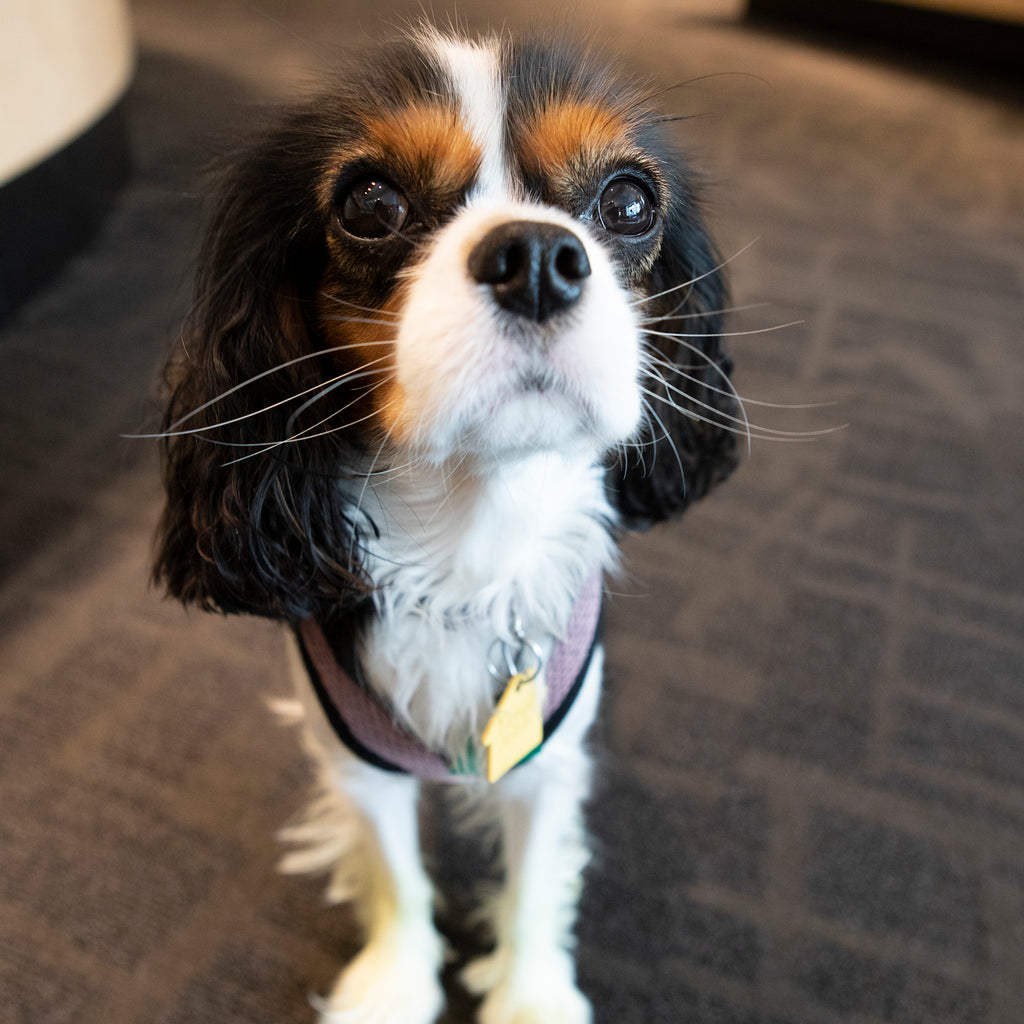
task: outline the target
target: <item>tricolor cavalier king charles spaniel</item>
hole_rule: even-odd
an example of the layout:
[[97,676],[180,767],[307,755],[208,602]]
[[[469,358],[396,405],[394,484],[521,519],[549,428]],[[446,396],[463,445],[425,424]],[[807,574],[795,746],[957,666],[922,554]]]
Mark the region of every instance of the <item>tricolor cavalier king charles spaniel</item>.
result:
[[207,609],[265,616],[286,623],[305,742],[318,770],[318,793],[306,815],[287,830],[286,870],[329,872],[331,898],[356,900],[366,944],[321,1003],[324,1024],[429,1024],[441,1012],[443,945],[432,920],[432,889],[419,858],[416,807],[422,780],[445,781],[501,826],[505,884],[486,906],[495,946],[461,975],[480,1005],[481,1024],[583,1024],[591,1008],[577,987],[571,950],[574,910],[587,857],[581,810],[592,772],[584,740],[597,708],[603,667],[598,622],[603,574],[616,569],[616,537],[677,515],[733,469],[738,406],[720,340],[724,279],[697,205],[692,176],[645,92],[600,61],[559,44],[466,39],[427,28],[365,57],[317,100],[291,110],[223,170],[201,253],[194,304],[181,352],[168,366],[169,402],[163,427],[165,504],[154,577],[181,601]]

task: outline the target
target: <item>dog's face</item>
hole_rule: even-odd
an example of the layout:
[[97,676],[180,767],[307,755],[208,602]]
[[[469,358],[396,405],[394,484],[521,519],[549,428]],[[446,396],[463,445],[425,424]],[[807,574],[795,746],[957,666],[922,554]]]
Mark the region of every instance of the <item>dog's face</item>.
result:
[[558,449],[607,460],[609,492],[627,522],[646,523],[677,513],[732,467],[731,396],[717,337],[724,289],[684,166],[665,141],[662,121],[635,88],[581,55],[557,46],[471,43],[427,32],[376,54],[318,101],[292,112],[225,174],[202,256],[188,362],[172,374],[174,391],[166,421],[168,506],[158,572],[179,597],[225,608],[292,616],[349,591],[360,572],[341,552],[354,552],[352,519],[338,498],[337,480],[373,464],[466,461],[484,468],[537,451]]
[[[380,385],[373,391],[374,427],[393,442],[437,462],[469,455],[489,461],[544,448],[585,444],[598,453],[631,436],[641,416],[639,306],[644,282],[660,250],[672,190],[632,99],[579,75],[579,67],[548,67],[544,84],[524,72],[532,55],[431,37],[391,70],[389,89],[376,82],[345,109],[351,128],[331,146],[316,191],[329,256],[317,302],[317,318],[330,343],[345,352],[358,343],[361,363],[375,363]],[[351,322],[361,309],[379,311],[373,324]]]

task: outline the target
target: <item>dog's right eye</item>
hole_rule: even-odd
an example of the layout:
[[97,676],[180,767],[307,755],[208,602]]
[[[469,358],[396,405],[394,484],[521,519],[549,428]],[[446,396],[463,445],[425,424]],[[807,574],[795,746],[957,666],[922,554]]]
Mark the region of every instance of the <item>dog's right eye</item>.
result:
[[342,194],[339,211],[340,222],[347,233],[362,239],[377,239],[396,233],[405,225],[409,210],[407,198],[384,178],[368,177],[356,181]]

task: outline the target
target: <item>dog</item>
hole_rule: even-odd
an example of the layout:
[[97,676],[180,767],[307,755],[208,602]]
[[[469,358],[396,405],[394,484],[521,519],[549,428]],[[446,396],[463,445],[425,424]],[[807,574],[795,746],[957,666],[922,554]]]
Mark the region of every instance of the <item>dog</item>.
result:
[[699,206],[697,182],[645,88],[591,54],[560,42],[467,37],[426,27],[374,51],[340,74],[320,98],[285,111],[221,169],[199,259],[194,302],[179,354],[169,360],[162,451],[166,497],[153,578],[174,597],[203,609],[268,617],[286,624],[305,742],[317,768],[318,792],[305,816],[286,829],[285,870],[329,872],[331,900],[354,899],[366,942],[319,1007],[323,1024],[427,1024],[441,1013],[443,944],[433,923],[431,886],[420,861],[416,800],[422,781],[446,782],[502,831],[504,887],[486,906],[495,946],[462,972],[484,1024],[584,1024],[593,1014],[577,985],[572,951],[575,908],[588,855],[582,813],[593,770],[585,739],[598,708],[603,660],[599,623],[603,577],[617,570],[620,536],[674,517],[724,479],[736,464],[737,399],[721,337],[727,285]]

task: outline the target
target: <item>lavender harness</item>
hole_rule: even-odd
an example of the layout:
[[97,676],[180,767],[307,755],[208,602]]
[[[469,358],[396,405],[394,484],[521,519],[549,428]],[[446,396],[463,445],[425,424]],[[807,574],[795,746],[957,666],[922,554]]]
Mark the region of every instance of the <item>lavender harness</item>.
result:
[[[303,660],[322,708],[341,742],[363,760],[384,770],[409,774],[425,780],[453,781],[475,773],[472,765],[454,764],[446,757],[430,749],[396,722],[384,704],[342,667],[320,625],[311,616],[298,623],[296,634]],[[565,717],[582,687],[598,639],[601,608],[601,573],[596,573],[583,587],[573,608],[564,638],[557,642],[548,657],[545,670],[544,741],[548,739]]]

